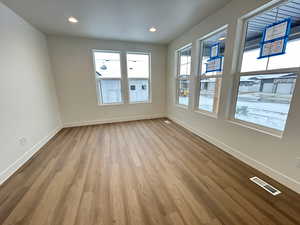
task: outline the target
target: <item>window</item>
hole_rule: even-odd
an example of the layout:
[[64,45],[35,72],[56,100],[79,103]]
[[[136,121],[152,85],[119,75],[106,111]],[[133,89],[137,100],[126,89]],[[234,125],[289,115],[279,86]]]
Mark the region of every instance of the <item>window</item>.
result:
[[94,61],[96,74],[96,78],[98,94],[98,100],[99,104],[119,104],[123,102],[122,97],[121,67],[120,58],[120,52],[100,51],[94,51]]
[[[295,8],[299,3],[292,1],[288,1],[270,10],[264,12],[247,20],[246,21],[244,45],[242,49],[241,60],[239,67],[239,82],[234,110],[234,119],[252,126],[265,130],[281,134],[284,131],[294,91],[300,65],[299,57],[300,47],[300,35],[299,31],[300,17],[300,11]],[[284,54],[277,55],[264,58],[259,58],[260,54],[260,48],[263,38],[265,27],[291,18],[291,29],[287,40],[286,50]]]
[[[95,69],[95,73],[97,86],[98,103],[102,105],[111,104],[120,104],[124,102],[123,96],[128,96],[122,93],[127,90],[122,88],[122,84],[128,83],[129,100],[125,99],[125,102],[135,103],[144,102],[150,102],[150,53],[126,53],[127,68],[127,76],[122,76],[121,70],[125,71],[126,69],[121,67],[121,52],[109,51],[99,51],[95,50],[93,53]],[[125,59],[125,53],[124,55],[124,61]]]
[[150,90],[149,86],[150,84],[149,80],[150,76],[150,54],[148,53],[127,53],[127,72],[128,76],[129,94],[129,102],[131,103],[142,102],[149,102]]
[[[197,95],[198,99],[197,104],[199,110],[204,111],[215,114],[218,112],[219,100],[222,79],[223,69],[223,65],[225,49],[225,42],[227,35],[227,29],[223,29],[213,33],[200,41],[200,51],[199,74],[198,78],[200,85],[197,91]],[[219,64],[215,64],[211,67],[207,64],[215,63],[215,62]]]
[[189,46],[177,51],[177,62],[178,60],[177,69],[177,76],[176,80],[177,90],[176,99],[177,97],[176,103],[180,105],[188,106],[189,102],[189,86],[191,71],[191,51],[192,47],[190,44]]

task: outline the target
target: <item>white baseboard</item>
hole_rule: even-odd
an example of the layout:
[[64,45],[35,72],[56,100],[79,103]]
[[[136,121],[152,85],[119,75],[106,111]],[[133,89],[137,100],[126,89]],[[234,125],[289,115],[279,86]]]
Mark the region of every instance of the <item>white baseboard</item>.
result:
[[162,118],[165,117],[165,114],[151,114],[149,115],[141,115],[133,116],[121,117],[117,117],[110,119],[96,120],[79,122],[65,123],[64,122],[64,126],[65,128],[70,127],[74,127],[92,125],[102,124],[111,123],[122,122],[139,120],[148,119]]
[[37,152],[52,138],[62,129],[62,126],[59,126],[48,134],[48,135],[41,140],[31,148],[27,151],[19,158],[7,168],[2,172],[0,174],[0,185],[2,184],[11,176],[23,165]]
[[200,132],[196,130],[186,123],[171,116],[167,116],[169,119],[177,123],[188,130],[218,147],[238,159],[254,168],[267,175],[275,180],[291,189],[296,192],[300,194],[300,182],[292,178],[291,178],[284,174],[260,162],[241,152],[227,145],[221,141],[202,132]]

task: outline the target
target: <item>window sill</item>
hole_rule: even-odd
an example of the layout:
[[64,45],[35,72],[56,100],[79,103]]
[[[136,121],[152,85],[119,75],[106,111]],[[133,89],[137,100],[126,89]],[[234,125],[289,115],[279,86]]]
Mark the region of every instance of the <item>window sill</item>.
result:
[[218,115],[214,113],[207,111],[202,110],[200,109],[196,109],[194,112],[202,115],[210,117],[216,119],[218,118]]
[[251,123],[236,119],[230,119],[232,120],[227,120],[229,123],[240,126],[262,133],[275,137],[281,139],[283,136],[283,132],[270,128],[265,127]]
[[108,104],[104,104],[98,103],[98,106],[102,107],[103,105],[104,107],[111,106],[120,106],[125,104],[123,103],[116,103]]
[[147,102],[132,102],[130,103],[131,102],[127,103],[130,105],[143,104],[150,104],[153,102],[149,101],[145,101]]
[[179,104],[175,104],[176,107],[187,110],[188,108],[188,106]]

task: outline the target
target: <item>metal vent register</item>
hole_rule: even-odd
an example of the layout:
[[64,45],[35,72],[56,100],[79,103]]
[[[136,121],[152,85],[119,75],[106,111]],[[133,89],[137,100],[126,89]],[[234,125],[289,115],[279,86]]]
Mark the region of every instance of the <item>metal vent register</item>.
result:
[[267,183],[261,179],[257,177],[251,177],[253,178],[249,178],[252,182],[256,183],[256,184],[264,189],[270,193],[275,196],[281,193],[279,190]]

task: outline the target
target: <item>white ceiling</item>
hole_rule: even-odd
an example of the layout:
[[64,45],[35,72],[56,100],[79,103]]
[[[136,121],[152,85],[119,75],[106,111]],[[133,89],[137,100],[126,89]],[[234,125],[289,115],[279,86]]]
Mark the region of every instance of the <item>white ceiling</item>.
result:
[[[95,38],[158,43],[167,43],[175,38],[183,32],[220,8],[231,0],[0,0],[6,5],[29,22],[42,31],[48,34],[56,34]],[[70,24],[66,19],[71,16],[78,18],[80,22],[77,24]],[[153,26],[159,30],[155,33],[151,33],[147,30]]]

